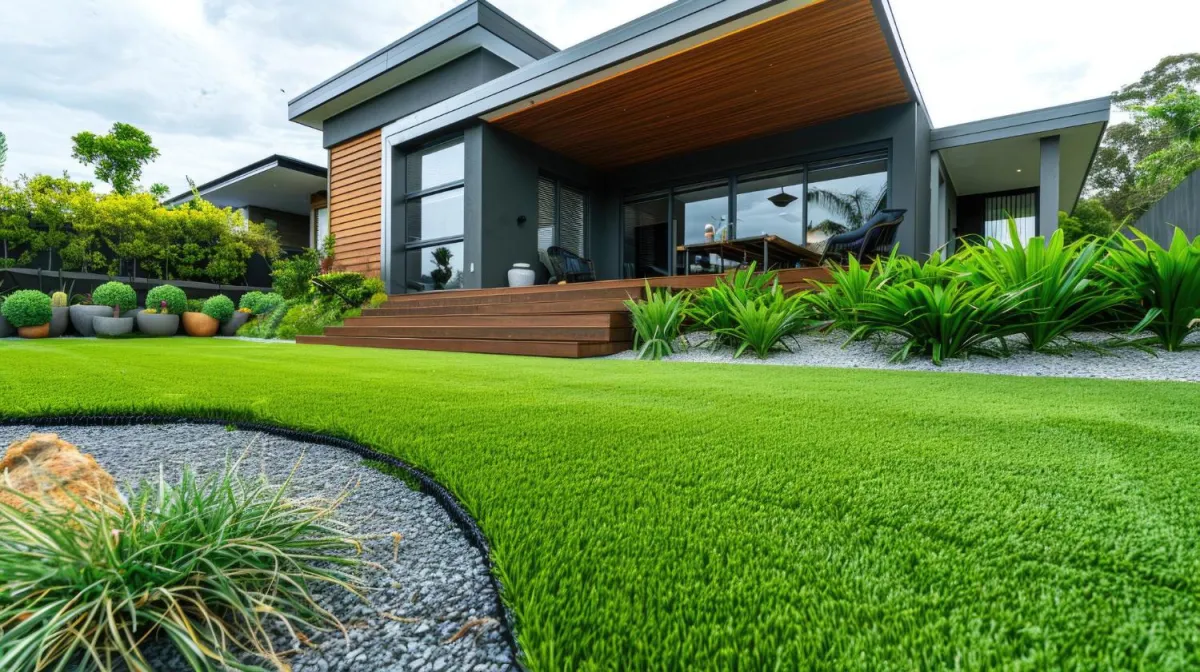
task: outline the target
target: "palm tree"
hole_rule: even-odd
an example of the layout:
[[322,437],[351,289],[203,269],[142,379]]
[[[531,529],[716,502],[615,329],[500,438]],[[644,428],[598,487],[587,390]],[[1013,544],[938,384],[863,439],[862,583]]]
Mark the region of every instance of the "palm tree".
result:
[[811,230],[825,233],[832,236],[860,227],[872,216],[887,205],[887,189],[886,185],[876,192],[872,192],[863,186],[849,193],[837,192],[809,186],[808,191],[808,203],[820,206],[842,221],[827,219],[815,226]]

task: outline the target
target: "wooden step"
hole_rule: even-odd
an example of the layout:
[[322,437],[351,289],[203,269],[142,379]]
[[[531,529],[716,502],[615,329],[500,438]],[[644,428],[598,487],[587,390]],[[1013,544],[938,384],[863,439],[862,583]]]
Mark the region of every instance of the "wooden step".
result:
[[540,315],[566,313],[580,314],[587,313],[628,313],[622,299],[596,299],[598,300],[502,303],[467,304],[443,306],[408,306],[404,305],[363,310],[363,317],[451,315]]
[[323,336],[297,336],[297,343],[311,345],[327,345],[452,352],[571,358],[580,358],[606,356],[630,349],[632,345],[630,341],[600,343],[455,339],[351,337]]
[[413,315],[385,316],[370,314],[345,320],[344,327],[431,327],[435,326],[452,327],[573,327],[626,328],[630,327],[630,316],[626,313],[608,313],[513,315]]
[[343,337],[414,338],[425,339],[563,341],[594,342],[629,341],[633,338],[630,328],[557,326],[344,326],[326,328],[325,335]]

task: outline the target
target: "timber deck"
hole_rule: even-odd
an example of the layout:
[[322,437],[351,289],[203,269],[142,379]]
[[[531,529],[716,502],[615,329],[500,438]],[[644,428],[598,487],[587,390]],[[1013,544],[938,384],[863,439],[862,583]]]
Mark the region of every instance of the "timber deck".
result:
[[[322,336],[298,336],[297,343],[401,349],[575,358],[604,356],[631,349],[633,337],[630,317],[623,301],[643,298],[646,285],[682,290],[712,286],[718,275],[695,275],[514,288],[442,291],[392,296],[380,308],[364,310],[361,317],[347,319],[343,326],[327,328]],[[779,280],[788,293],[808,288],[811,281],[828,281],[828,271],[820,267],[779,271]]]

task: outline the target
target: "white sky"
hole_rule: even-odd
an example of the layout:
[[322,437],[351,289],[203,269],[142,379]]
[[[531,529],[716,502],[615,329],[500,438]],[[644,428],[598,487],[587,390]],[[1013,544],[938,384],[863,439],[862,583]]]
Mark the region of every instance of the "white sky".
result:
[[[67,170],[77,179],[91,179],[91,171],[71,159],[70,136],[81,130],[105,132],[115,120],[135,124],[152,135],[163,156],[143,174],[144,183],[165,182],[175,194],[186,187],[185,174],[201,183],[275,152],[325,164],[319,133],[286,121],[286,101],[455,5],[453,0],[0,0],[0,130],[8,135],[9,155],[4,177]],[[1105,95],[1138,77],[1165,55],[1200,50],[1200,0],[891,0],[902,37],[934,123],[941,126]],[[494,4],[562,49],[667,4],[662,0],[493,0]]]

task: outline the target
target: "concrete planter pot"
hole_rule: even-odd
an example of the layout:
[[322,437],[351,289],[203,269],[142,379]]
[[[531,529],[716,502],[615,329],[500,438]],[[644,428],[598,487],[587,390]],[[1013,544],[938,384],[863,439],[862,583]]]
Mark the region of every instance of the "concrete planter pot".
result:
[[135,319],[137,330],[142,333],[152,336],[172,336],[178,332],[180,320],[180,316],[171,314],[149,314],[139,311]]
[[98,316],[93,318],[93,328],[97,336],[112,337],[120,336],[128,334],[133,331],[134,323],[134,318],[130,317],[102,317]]
[[215,335],[220,327],[220,323],[215,319],[199,312],[185,312],[182,317],[182,321],[184,329],[188,336],[197,337],[211,337]]
[[0,315],[0,338],[4,338],[11,337],[16,331],[3,315]]
[[131,310],[121,312],[121,317],[126,317],[135,319],[135,327],[136,329],[138,315],[144,311],[144,308],[136,308]]
[[56,338],[62,336],[67,330],[70,324],[70,311],[69,307],[52,307],[53,315],[50,325],[50,337]]
[[222,336],[230,337],[235,336],[238,329],[248,322],[252,314],[240,312],[235,312],[231,318],[221,326],[220,332]]
[[71,325],[79,336],[86,337],[90,337],[96,335],[93,326],[93,318],[98,316],[102,317],[106,316],[111,317],[113,312],[111,307],[103,306],[76,305],[69,308],[69,312]]
[[17,330],[20,337],[27,339],[43,339],[49,337],[51,324],[47,323],[43,325],[25,327],[21,327]]

